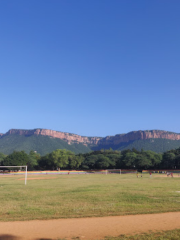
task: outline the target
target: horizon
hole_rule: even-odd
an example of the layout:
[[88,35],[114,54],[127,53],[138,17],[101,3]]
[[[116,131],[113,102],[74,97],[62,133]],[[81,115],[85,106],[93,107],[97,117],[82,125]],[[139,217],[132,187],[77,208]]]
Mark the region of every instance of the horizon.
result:
[[1,109],[0,132],[6,132],[10,129],[37,129],[37,125],[44,129],[55,129],[62,132],[75,133],[81,136],[112,136],[119,133],[150,129],[167,129],[171,132],[180,133],[179,121],[180,117],[179,107],[180,71],[179,65],[180,61],[180,33],[179,29],[180,19],[180,2],[176,0],[172,2],[167,0],[159,1],[130,0],[126,1],[94,0],[87,2],[82,0],[76,1],[41,0],[37,1],[8,0],[0,2],[0,17],[1,27],[0,50],[1,55],[0,66],[1,92],[0,97]]

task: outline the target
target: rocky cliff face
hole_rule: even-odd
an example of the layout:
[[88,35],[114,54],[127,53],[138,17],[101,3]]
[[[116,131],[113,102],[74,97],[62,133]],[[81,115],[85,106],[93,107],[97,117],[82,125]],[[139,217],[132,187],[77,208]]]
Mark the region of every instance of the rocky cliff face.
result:
[[[105,145],[103,146],[110,145],[117,145],[123,142],[128,142],[138,140],[143,140],[153,138],[163,138],[173,140],[180,140],[180,134],[157,130],[147,131],[136,131],[130,132],[126,134],[120,134],[113,136],[108,136],[103,138],[97,137],[87,137],[81,136],[74,134],[56,131],[52,130],[42,129],[27,130],[11,129],[5,134],[3,135],[8,135],[15,134],[28,136],[35,135],[39,135],[48,136],[53,138],[57,138],[61,139],[65,141],[69,144],[76,143],[81,143],[85,145]],[[2,138],[3,134],[2,135],[0,134]]]
[[15,129],[10,129],[5,135],[15,134],[29,136],[34,135],[38,135],[49,136],[54,138],[58,138],[63,140],[67,142],[68,144],[75,143],[81,143],[85,145],[89,145],[88,144],[92,145],[96,145],[101,138],[97,137],[85,137],[74,134],[62,132],[52,130],[44,129],[23,130]]
[[133,131],[126,134],[120,134],[113,136],[108,136],[99,140],[98,144],[107,145],[114,144],[112,145],[117,145],[120,143],[124,142],[128,142],[138,140],[143,140],[153,138],[161,138],[173,140],[180,140],[180,134],[168,132],[166,131],[156,130],[152,130],[150,131]]

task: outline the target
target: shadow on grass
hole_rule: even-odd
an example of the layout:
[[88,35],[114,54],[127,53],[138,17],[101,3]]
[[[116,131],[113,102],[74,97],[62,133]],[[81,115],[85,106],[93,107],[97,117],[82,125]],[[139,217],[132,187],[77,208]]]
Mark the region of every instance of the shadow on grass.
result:
[[18,240],[21,239],[17,237],[12,235],[6,234],[2,234],[4,235],[0,235],[0,240]]
[[[2,234],[4,235],[0,235],[0,240],[24,240],[20,237],[18,237],[13,235],[7,234]],[[38,239],[33,239],[36,240],[54,240],[50,238],[36,238]]]

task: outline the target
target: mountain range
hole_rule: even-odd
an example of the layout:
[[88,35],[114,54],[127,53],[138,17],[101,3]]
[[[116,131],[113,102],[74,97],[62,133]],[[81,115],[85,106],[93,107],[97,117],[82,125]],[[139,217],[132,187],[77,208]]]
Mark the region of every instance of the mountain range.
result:
[[76,153],[85,153],[94,150],[107,149],[111,148],[114,150],[120,150],[136,148],[138,150],[144,149],[145,150],[151,150],[157,152],[164,152],[168,150],[180,147],[180,134],[178,133],[171,132],[160,130],[133,131],[125,134],[118,134],[114,136],[98,137],[90,137],[82,136],[75,134],[51,130],[45,129],[36,129],[30,130],[16,129],[12,129],[4,134],[0,133],[0,152],[5,154],[9,154],[15,151],[19,151],[23,150],[28,153],[32,150],[44,155],[57,149],[65,149],[70,150]]

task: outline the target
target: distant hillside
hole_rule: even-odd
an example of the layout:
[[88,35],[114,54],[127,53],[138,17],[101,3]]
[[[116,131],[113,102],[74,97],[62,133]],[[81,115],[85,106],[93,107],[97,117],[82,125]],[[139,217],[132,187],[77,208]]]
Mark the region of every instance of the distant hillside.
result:
[[118,134],[114,136],[100,137],[88,137],[77,135],[78,134],[66,133],[52,130],[42,129],[25,130],[17,129],[12,129],[4,134],[0,134],[0,152],[7,154],[12,153],[14,150],[19,151],[23,150],[28,153],[32,150],[36,151],[42,155],[44,155],[56,149],[65,149],[70,150],[76,153],[84,153],[89,152],[92,150],[108,149],[111,148],[114,150],[119,150],[136,148],[138,150],[144,149],[145,150],[151,150],[157,152],[164,152],[168,150],[173,149],[180,147],[180,134],[159,130],[135,131],[124,134]]
[[28,154],[31,150],[36,151],[42,155],[44,155],[53,151],[53,150],[60,149],[66,149],[72,151],[76,153],[85,153],[91,151],[91,149],[81,143],[75,143],[71,145],[64,141],[60,139],[56,138],[52,138],[48,136],[43,136],[39,135],[39,136],[32,135],[27,137],[28,136],[12,134],[10,135],[6,135],[0,138],[0,152],[4,153],[5,154],[9,154],[13,152],[14,151],[19,151],[24,150]]
[[[48,136],[54,138],[60,139],[68,143],[69,144],[77,143],[81,143],[84,145],[96,145],[101,138],[102,137],[88,137],[82,136],[75,134],[63,132],[51,130],[45,129],[34,129],[30,130],[16,129],[10,129],[8,132],[3,135],[3,136],[8,135],[19,135],[29,137],[34,135],[35,136]],[[2,137],[1,135],[0,137]]]
[[121,151],[126,149],[130,149],[132,150],[134,148],[139,151],[141,151],[141,149],[146,150],[150,150],[158,153],[162,153],[167,151],[170,150],[175,149],[180,147],[180,140],[159,139],[147,139],[145,140],[138,140],[127,142],[123,142],[119,144],[115,145],[112,144],[108,145],[100,145],[92,147],[92,150],[107,149],[112,148],[113,150],[117,150]]
[[[180,147],[180,140],[161,139],[160,139],[154,139],[138,140],[131,143],[126,147],[122,149],[130,149],[134,148],[140,151],[141,149],[155,151],[153,152],[161,153],[165,152],[169,150],[175,149]],[[120,150],[120,149],[121,148],[117,149]]]

